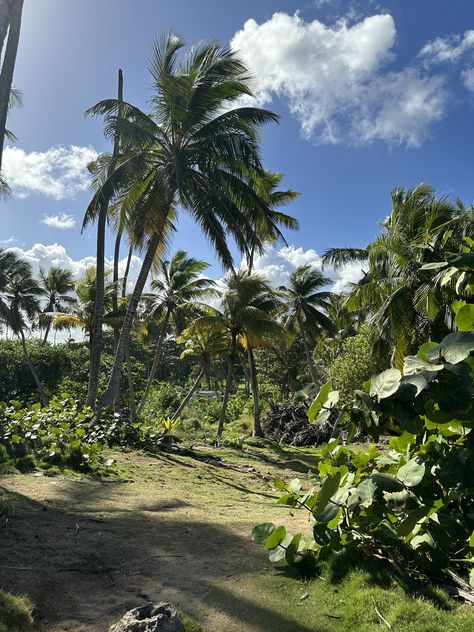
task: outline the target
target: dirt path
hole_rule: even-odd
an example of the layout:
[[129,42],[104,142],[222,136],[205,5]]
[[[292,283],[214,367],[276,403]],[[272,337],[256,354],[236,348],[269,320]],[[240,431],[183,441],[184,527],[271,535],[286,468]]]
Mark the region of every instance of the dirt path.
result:
[[46,477],[29,474],[2,478],[0,483],[3,494],[0,546],[0,586],[11,591],[28,594],[36,604],[37,632],[103,632],[127,610],[150,600],[169,600],[195,619],[209,632],[311,632],[266,603],[265,590],[260,590],[268,573],[274,574],[262,550],[250,541],[250,530],[256,523],[281,518],[288,525],[288,510],[275,508],[275,496],[270,481],[277,474],[290,478],[295,475],[284,463],[246,460],[256,471],[245,472],[222,468],[186,458],[154,458],[133,454],[116,455],[120,477],[106,481],[95,481],[88,478]]

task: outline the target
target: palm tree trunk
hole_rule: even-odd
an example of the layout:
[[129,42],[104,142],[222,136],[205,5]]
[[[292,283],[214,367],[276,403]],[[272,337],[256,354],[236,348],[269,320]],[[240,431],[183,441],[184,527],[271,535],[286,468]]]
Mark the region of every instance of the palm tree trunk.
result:
[[199,386],[202,379],[204,375],[204,371],[202,368],[199,374],[193,384],[183,401],[173,415],[171,420],[174,420],[178,418]]
[[[96,288],[94,314],[94,326],[93,345],[91,355],[91,360],[87,398],[87,405],[94,408],[96,401],[100,370],[100,364],[103,340],[102,330],[104,309],[105,263],[105,234],[107,219],[109,200],[104,195],[99,202],[99,211],[97,223],[96,277]],[[114,171],[119,151],[119,134],[117,129],[115,134],[113,152],[111,161],[107,171],[109,176]],[[118,79],[118,98],[119,102],[123,101],[123,77],[122,72],[119,68]]]
[[232,386],[233,378],[233,370],[235,358],[236,350],[236,338],[233,333],[232,338],[231,349],[228,366],[225,390],[220,413],[217,431],[217,437],[221,438],[224,426],[227,407],[230,394]]
[[128,278],[131,263],[131,259],[133,254],[133,247],[134,246],[130,245],[127,259],[126,266],[123,279],[122,288],[122,298],[125,298]]
[[13,8],[14,0],[3,0],[0,4],[0,58],[2,53],[9,26],[10,24],[12,8]]
[[51,323],[52,322],[48,322],[48,323],[46,327],[45,334],[43,338],[43,344],[47,342],[48,336],[50,331]]
[[48,402],[46,395],[44,391],[38,375],[31,359],[27,350],[25,337],[24,334],[23,329],[20,329],[20,336],[22,348],[25,360],[32,374],[38,390],[39,394],[40,400],[43,406],[47,406]]
[[253,431],[252,435],[255,437],[263,437],[264,435],[261,425],[260,416],[260,408],[259,395],[258,382],[255,359],[252,347],[249,345],[247,349],[247,353],[253,401],[254,421]]
[[141,402],[140,403],[137,411],[138,417],[140,417],[147,400],[152,384],[155,378],[158,367],[161,361],[162,352],[164,339],[166,335],[166,332],[171,312],[169,308],[167,308],[161,329],[155,352],[153,363],[151,368]]
[[9,106],[10,93],[12,84],[17,53],[20,35],[23,4],[23,0],[15,0],[11,11],[9,33],[3,62],[0,77],[0,170],[2,165],[3,152],[6,124]]
[[313,383],[317,383],[317,381],[313,363],[311,354],[303,323],[301,318],[302,317],[298,316],[298,322],[303,342],[306,359],[311,379]]
[[161,232],[154,234],[150,241],[130,300],[128,304],[127,310],[122,327],[112,370],[106,390],[100,402],[98,413],[105,407],[112,405],[120,380],[121,367],[125,357],[126,349],[129,339],[134,317],[158,247],[162,236]]
[[[122,229],[120,226],[116,236],[114,249],[113,272],[113,281],[114,285],[113,296],[113,311],[116,315],[118,311],[118,295],[119,291],[118,284],[118,270],[120,253],[120,249],[122,233]],[[117,347],[119,335],[120,334],[119,330],[115,325],[114,330],[114,354]]]
[[129,406],[130,422],[133,423],[136,417],[135,398],[135,394],[133,380],[131,361],[130,354],[130,344],[128,344],[126,351],[126,360],[127,374],[129,397]]

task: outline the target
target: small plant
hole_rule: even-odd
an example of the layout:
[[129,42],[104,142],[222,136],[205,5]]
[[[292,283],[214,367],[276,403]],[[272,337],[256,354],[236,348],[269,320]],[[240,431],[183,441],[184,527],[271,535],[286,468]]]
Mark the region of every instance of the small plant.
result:
[[163,434],[166,435],[171,435],[174,429],[180,422],[180,418],[173,419],[169,417],[161,417],[159,421],[159,426],[160,424],[163,429]]

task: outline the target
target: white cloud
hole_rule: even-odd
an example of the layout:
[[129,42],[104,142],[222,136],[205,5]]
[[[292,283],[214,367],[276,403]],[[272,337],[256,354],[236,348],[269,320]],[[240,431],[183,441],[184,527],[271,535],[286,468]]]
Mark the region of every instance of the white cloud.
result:
[[[14,247],[8,248],[19,256],[29,262],[32,266],[34,276],[38,276],[40,268],[47,270],[53,266],[58,266],[71,271],[75,280],[79,279],[85,272],[88,267],[95,265],[95,256],[89,256],[79,259],[74,259],[68,255],[65,247],[57,243],[49,245],[37,243],[27,250],[19,247]],[[128,281],[128,290],[131,291],[138,275],[142,262],[141,258],[137,255],[133,255],[131,260],[130,271]],[[119,261],[119,276],[123,275],[125,271],[127,257],[125,257]],[[111,268],[113,264],[112,259],[106,259],[106,268]]]
[[344,18],[331,27],[317,20],[306,22],[297,14],[291,15],[279,12],[261,25],[251,18],[231,40],[232,48],[239,50],[255,76],[254,90],[257,104],[262,105],[270,103],[275,95],[286,101],[291,112],[299,122],[304,136],[313,138],[322,143],[337,143],[364,144],[378,139],[392,143],[401,143],[411,146],[419,146],[429,133],[432,124],[441,119],[446,109],[447,96],[442,75],[429,76],[422,69],[412,65],[397,71],[387,71],[387,66],[394,58],[393,48],[396,41],[396,31],[393,19],[389,14],[373,15],[351,25]]
[[60,213],[55,215],[44,215],[41,223],[55,228],[64,229],[68,229],[73,228],[76,224],[76,220],[74,216],[63,213]]
[[474,68],[470,68],[465,70],[461,73],[462,80],[464,85],[468,91],[474,94]]
[[62,146],[55,146],[43,152],[35,151],[29,152],[17,147],[5,147],[3,165],[7,179],[15,194],[20,197],[26,197],[32,193],[38,193],[55,199],[74,198],[77,193],[88,188],[90,180],[86,165],[97,157],[97,152],[91,147],[81,147],[72,145],[68,147]]
[[420,56],[423,57],[428,64],[436,63],[453,62],[459,61],[466,52],[474,48],[474,30],[468,30],[463,35],[457,34],[450,35],[443,38],[439,37],[426,43],[420,52]]
[[[292,272],[298,267],[304,265],[310,265],[316,269],[322,270],[322,263],[321,256],[313,249],[305,250],[301,247],[291,245],[277,249],[272,246],[268,247],[263,255],[256,257],[254,263],[254,272],[264,275],[274,288],[287,283]],[[327,267],[323,271],[325,275],[331,279],[331,290],[337,293],[343,292],[349,289],[351,283],[357,282],[362,276],[362,266],[358,263],[345,265],[337,270]]]

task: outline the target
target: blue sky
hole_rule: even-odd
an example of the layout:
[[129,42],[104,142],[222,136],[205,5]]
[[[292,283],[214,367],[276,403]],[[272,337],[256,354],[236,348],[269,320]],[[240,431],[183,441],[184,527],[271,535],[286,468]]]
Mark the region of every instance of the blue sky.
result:
[[[287,209],[300,220],[301,231],[287,235],[292,250],[273,250],[258,263],[260,269],[275,277],[301,261],[318,261],[318,254],[331,246],[364,245],[377,233],[377,223],[390,211],[390,190],[397,185],[410,186],[423,181],[433,184],[439,193],[460,197],[466,204],[474,200],[473,178],[474,48],[474,3],[464,0],[370,1],[330,0],[270,0],[227,2],[215,0],[80,0],[25,0],[23,28],[14,81],[23,92],[24,108],[13,112],[8,124],[18,137],[15,148],[7,150],[4,166],[15,194],[2,207],[0,247],[16,247],[34,263],[67,262],[77,274],[95,253],[93,230],[80,235],[81,216],[90,196],[83,166],[94,153],[108,149],[99,121],[84,119],[83,112],[98,100],[115,95],[117,68],[124,69],[126,99],[144,108],[150,92],[147,62],[153,36],[168,28],[180,33],[189,44],[212,37],[239,47],[254,72],[257,102],[281,114],[281,124],[265,129],[263,151],[266,167],[285,173],[284,186],[301,191],[301,198]],[[183,215],[172,248],[182,247],[216,264],[212,253],[196,227]],[[112,253],[112,239],[108,241],[108,253]]]

